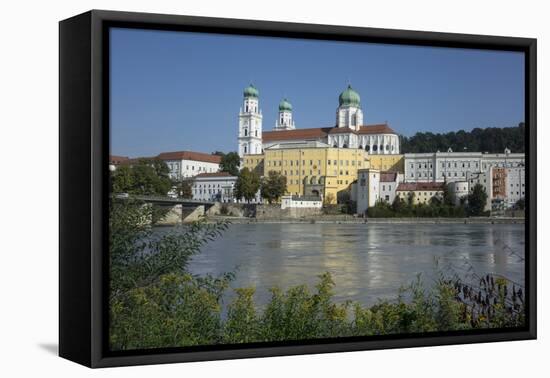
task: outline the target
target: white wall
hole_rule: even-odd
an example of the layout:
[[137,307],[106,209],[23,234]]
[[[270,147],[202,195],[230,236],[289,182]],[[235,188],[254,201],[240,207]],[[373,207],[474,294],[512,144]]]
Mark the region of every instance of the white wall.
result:
[[219,163],[214,163],[201,161],[189,160],[165,160],[165,162],[168,166],[170,171],[170,178],[175,179],[193,177],[201,173],[214,173],[219,171],[220,167]]
[[[439,0],[419,1],[404,0],[367,2],[360,0],[349,0],[345,6],[335,6],[334,1],[316,2],[313,11],[311,1],[269,0],[256,7],[244,0],[181,1],[169,0],[154,2],[143,0],[86,0],[76,1],[60,0],[55,2],[33,1],[6,2],[1,10],[6,16],[0,24],[3,56],[0,77],[4,102],[0,143],[1,162],[12,162],[17,155],[17,163],[5,164],[3,170],[10,184],[0,186],[0,195],[9,198],[36,198],[36,185],[12,184],[28,182],[29,172],[20,167],[34,167],[39,156],[40,168],[33,171],[33,182],[39,182],[41,198],[48,199],[38,203],[5,201],[1,220],[3,232],[2,247],[4,252],[0,275],[3,299],[14,310],[2,312],[0,354],[4,357],[0,371],[5,377],[42,376],[49,371],[59,377],[178,377],[184,376],[217,377],[278,377],[284,376],[333,377],[363,375],[431,378],[444,376],[448,378],[542,376],[548,369],[547,352],[550,348],[550,324],[545,320],[550,312],[550,300],[545,299],[550,291],[550,274],[539,274],[539,341],[497,343],[284,357],[94,370],[87,369],[54,356],[57,341],[58,237],[58,136],[57,132],[58,112],[58,21],[93,8],[285,21],[289,21],[419,30],[538,37],[539,97],[538,115],[539,167],[548,166],[550,159],[543,147],[550,142],[548,110],[550,77],[550,34],[545,1],[492,1],[466,0],[447,4]],[[550,187],[550,178],[539,170],[539,252],[550,249],[550,242],[543,232],[549,227],[550,201],[542,201],[543,189]],[[36,211],[38,205],[42,217],[32,227],[32,238],[26,225],[29,210]],[[539,272],[550,272],[550,259],[546,253],[538,253]],[[325,119],[333,119],[333,110],[329,109]],[[342,68],[344,80],[346,62],[343,58]],[[368,115],[369,104],[363,106]],[[235,123],[229,123],[227,127],[235,128]]]
[[225,202],[233,199],[233,190],[237,179],[234,175],[230,177],[202,177],[193,179],[192,188],[193,199],[198,200],[206,200],[208,201],[213,200]]

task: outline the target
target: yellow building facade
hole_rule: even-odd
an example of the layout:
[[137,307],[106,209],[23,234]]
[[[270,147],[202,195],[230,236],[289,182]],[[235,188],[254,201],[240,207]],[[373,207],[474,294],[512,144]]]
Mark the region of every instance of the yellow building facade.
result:
[[396,196],[405,201],[409,201],[412,197],[412,204],[429,204],[431,199],[435,197],[440,200],[444,199],[443,198],[443,183],[429,182],[421,182],[417,183],[403,183],[399,184],[396,190]]
[[260,176],[264,176],[264,154],[249,154],[251,155],[246,155],[243,157],[241,167],[244,168],[248,168],[249,170],[254,172]]
[[368,158],[370,164],[370,168],[378,170],[384,172],[388,171],[395,172],[404,173],[404,155],[396,154],[391,155],[369,155]]
[[[361,149],[348,149],[334,148],[318,142],[278,144],[264,150],[263,161],[263,175],[267,177],[268,171],[276,171],[287,178],[287,193],[293,195],[318,195],[322,194],[326,202],[335,204],[338,197],[338,192],[348,189],[353,181],[357,180],[357,169],[368,168],[367,153]],[[255,157],[245,156],[243,160],[244,168],[255,169],[262,164],[257,162]]]

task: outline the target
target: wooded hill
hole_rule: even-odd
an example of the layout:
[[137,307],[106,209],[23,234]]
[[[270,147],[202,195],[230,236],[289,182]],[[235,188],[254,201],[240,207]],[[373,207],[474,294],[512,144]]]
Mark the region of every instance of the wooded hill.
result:
[[462,130],[455,132],[441,133],[419,132],[410,137],[400,136],[401,153],[424,153],[440,151],[445,152],[450,148],[455,152],[463,152],[467,151],[476,152],[502,153],[506,147],[514,153],[525,152],[525,127],[524,123],[520,123],[517,127],[493,128],[476,128],[469,132]]

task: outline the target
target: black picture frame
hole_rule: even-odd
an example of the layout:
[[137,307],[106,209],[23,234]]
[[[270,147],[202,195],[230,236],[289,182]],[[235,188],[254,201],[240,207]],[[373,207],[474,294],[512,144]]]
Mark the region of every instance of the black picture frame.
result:
[[[102,367],[289,355],[503,341],[536,339],[536,63],[536,39],[335,26],[213,18],[93,10],[60,22],[59,78],[59,168],[60,172],[59,213],[59,356],[90,367]],[[168,349],[112,353],[107,349],[107,257],[106,253],[108,180],[107,173],[109,146],[109,68],[109,43],[107,29],[114,26],[150,29],[329,40],[387,43],[393,44],[517,51],[525,53],[526,180],[527,184],[525,257],[527,304],[527,326],[523,329],[490,329],[479,331],[438,333],[422,335],[404,335],[307,341],[272,344],[254,344]]]

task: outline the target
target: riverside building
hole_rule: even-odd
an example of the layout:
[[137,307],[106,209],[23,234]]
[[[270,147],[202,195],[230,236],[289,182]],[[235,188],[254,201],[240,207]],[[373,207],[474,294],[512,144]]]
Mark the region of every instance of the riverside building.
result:
[[[339,95],[334,126],[329,127],[297,129],[293,116],[293,107],[289,100],[285,98],[279,103],[277,120],[272,131],[262,131],[263,116],[259,104],[259,90],[251,85],[243,90],[243,104],[239,113],[238,148],[242,166],[265,176],[270,171],[276,171],[287,177],[287,191],[289,195],[321,196],[329,203],[335,203],[341,191],[349,190],[350,186],[357,178],[357,171],[375,165],[378,169],[403,171],[403,155],[400,155],[399,136],[387,124],[365,125],[359,95],[350,85]],[[369,163],[369,156],[373,157],[373,161]]]

